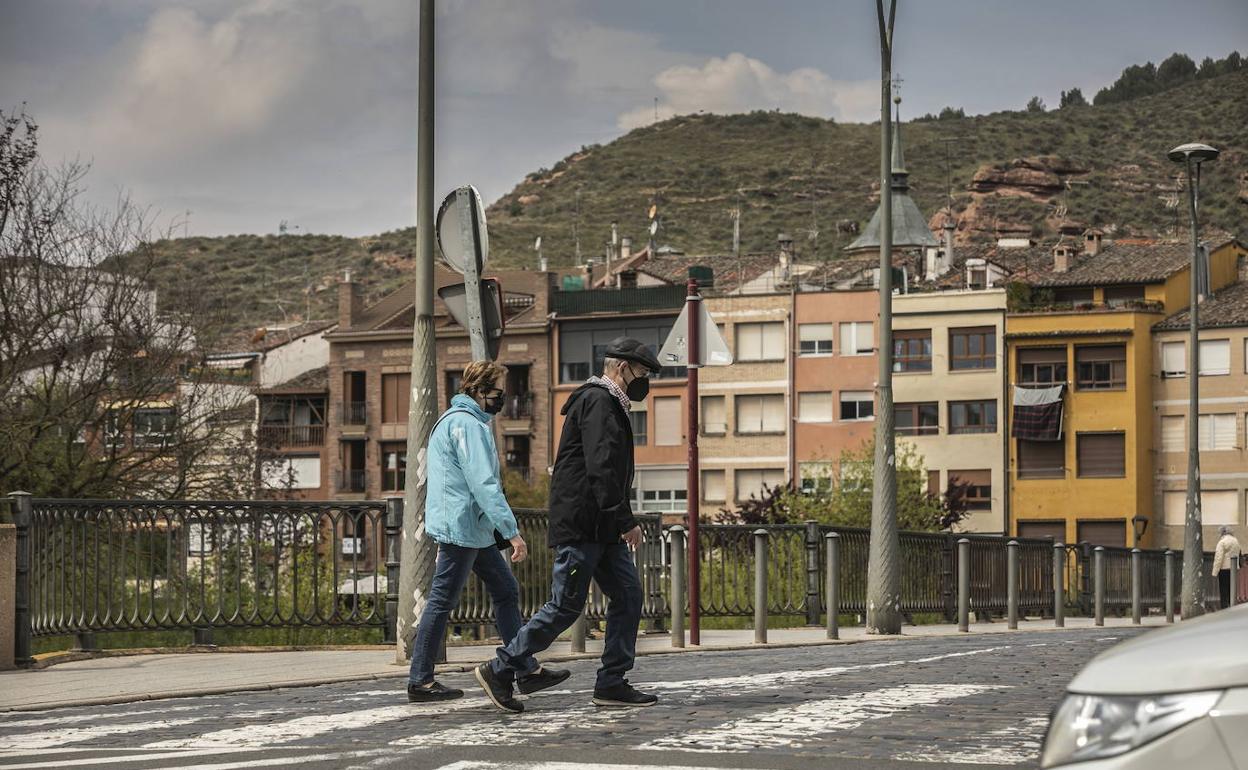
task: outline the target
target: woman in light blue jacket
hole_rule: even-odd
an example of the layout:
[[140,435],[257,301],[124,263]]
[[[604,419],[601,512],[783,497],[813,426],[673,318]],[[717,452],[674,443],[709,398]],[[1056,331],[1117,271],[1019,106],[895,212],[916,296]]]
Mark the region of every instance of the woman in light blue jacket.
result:
[[[431,590],[413,641],[408,693],[409,702],[433,702],[462,697],[463,691],[446,687],[434,679],[434,665],[440,643],[445,636],[448,619],[471,572],[476,572],[485,585],[493,603],[496,623],[504,644],[509,643],[521,626],[518,585],[499,550],[509,544],[512,549],[511,561],[520,563],[527,555],[527,547],[502,489],[499,460],[490,419],[501,410],[506,395],[498,385],[507,372],[503,366],[483,360],[465,367],[460,390],[430,435],[427,454],[426,534],[439,544]],[[516,680],[521,692],[532,693],[563,681],[570,672],[540,667],[535,660],[529,660],[529,674]]]

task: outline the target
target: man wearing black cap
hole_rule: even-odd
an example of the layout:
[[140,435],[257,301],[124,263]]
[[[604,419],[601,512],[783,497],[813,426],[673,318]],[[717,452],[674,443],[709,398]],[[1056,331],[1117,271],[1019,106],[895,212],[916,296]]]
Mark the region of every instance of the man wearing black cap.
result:
[[551,599],[524,625],[508,645],[500,647],[496,658],[478,667],[474,674],[489,698],[500,710],[521,713],[524,705],[514,698],[513,683],[533,655],[547,649],[580,616],[593,578],[609,600],[605,645],[592,700],[597,706],[652,706],[658,698],[634,689],[623,677],[633,666],[643,600],[642,587],[629,551],[642,543],[642,531],[631,510],[630,497],[634,473],[633,438],[629,416],[631,402],[645,399],[649,391],[649,376],[662,368],[653,353],[637,339],[618,337],[607,346],[602,376],[593,377],[571,394],[561,412],[565,418],[551,483],[548,545],[555,549]]

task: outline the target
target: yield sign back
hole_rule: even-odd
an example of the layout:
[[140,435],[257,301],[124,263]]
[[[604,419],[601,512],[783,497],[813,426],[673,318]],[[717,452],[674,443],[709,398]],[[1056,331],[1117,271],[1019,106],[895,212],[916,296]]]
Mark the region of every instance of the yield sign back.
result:
[[[703,301],[698,303],[700,317],[699,330],[699,360],[695,366],[724,366],[733,364],[733,357]],[[659,361],[664,366],[689,366],[688,357],[688,303],[686,303],[659,353]]]

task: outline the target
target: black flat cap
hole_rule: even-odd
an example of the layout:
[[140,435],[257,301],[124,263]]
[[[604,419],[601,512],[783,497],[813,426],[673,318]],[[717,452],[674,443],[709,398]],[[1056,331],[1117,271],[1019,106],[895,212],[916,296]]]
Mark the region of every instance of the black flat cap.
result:
[[611,341],[607,346],[605,352],[605,357],[620,359],[641,364],[646,367],[652,372],[658,373],[662,367],[650,347],[635,339],[630,337],[621,336]]

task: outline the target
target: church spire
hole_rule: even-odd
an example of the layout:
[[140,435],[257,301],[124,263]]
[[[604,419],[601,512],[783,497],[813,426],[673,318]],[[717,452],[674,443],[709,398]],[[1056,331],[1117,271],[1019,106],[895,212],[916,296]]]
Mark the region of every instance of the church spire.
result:
[[901,130],[901,126],[899,106],[902,98],[898,95],[893,98],[895,106],[895,115],[892,128],[892,189],[904,192],[908,190],[908,172],[905,167]]

